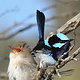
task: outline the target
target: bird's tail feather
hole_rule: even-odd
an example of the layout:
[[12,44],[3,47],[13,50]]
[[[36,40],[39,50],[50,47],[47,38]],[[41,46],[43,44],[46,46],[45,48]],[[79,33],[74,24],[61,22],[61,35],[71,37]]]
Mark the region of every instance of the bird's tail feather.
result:
[[36,16],[37,20],[38,27],[39,35],[39,41],[43,41],[44,39],[44,31],[45,19],[45,15],[41,12],[38,10],[37,11],[37,18]]

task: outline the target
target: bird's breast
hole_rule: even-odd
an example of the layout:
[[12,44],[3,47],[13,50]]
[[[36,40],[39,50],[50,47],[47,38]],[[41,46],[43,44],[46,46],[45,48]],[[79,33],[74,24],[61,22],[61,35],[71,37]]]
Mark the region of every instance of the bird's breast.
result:
[[39,63],[40,67],[45,67],[49,66],[54,65],[54,64],[56,61],[50,54],[46,54],[40,53],[38,54],[37,52],[36,56],[39,61],[40,65]]

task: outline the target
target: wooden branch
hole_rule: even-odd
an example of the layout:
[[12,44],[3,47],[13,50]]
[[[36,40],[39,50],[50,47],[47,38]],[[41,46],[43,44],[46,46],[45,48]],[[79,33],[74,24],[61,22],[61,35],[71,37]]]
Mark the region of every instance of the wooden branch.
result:
[[80,26],[80,13],[78,14],[74,17],[68,21],[61,27],[57,30],[58,34],[59,32],[62,33],[67,34]]

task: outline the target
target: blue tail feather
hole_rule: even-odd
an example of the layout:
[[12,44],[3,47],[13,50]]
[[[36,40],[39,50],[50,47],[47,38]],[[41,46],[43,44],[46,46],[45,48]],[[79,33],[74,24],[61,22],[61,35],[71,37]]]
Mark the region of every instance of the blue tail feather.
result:
[[38,10],[37,11],[37,15],[36,16],[38,28],[39,36],[39,40],[37,44],[33,49],[33,51],[36,50],[40,50],[45,47],[44,40],[44,31],[45,19],[45,15],[41,12]]
[[44,40],[44,31],[45,19],[45,15],[41,12],[38,10],[37,11],[37,21],[39,34],[39,40]]

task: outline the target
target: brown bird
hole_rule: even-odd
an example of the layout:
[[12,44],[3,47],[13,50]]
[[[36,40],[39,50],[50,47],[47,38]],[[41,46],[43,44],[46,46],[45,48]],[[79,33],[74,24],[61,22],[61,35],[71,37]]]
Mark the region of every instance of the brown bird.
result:
[[8,72],[9,80],[32,80],[32,78],[34,74],[36,68],[36,64],[30,52],[30,48],[29,47],[25,41],[21,41],[17,43],[16,42],[15,47],[13,46],[8,46],[13,50],[9,52],[11,54],[9,56],[10,60],[8,68]]

